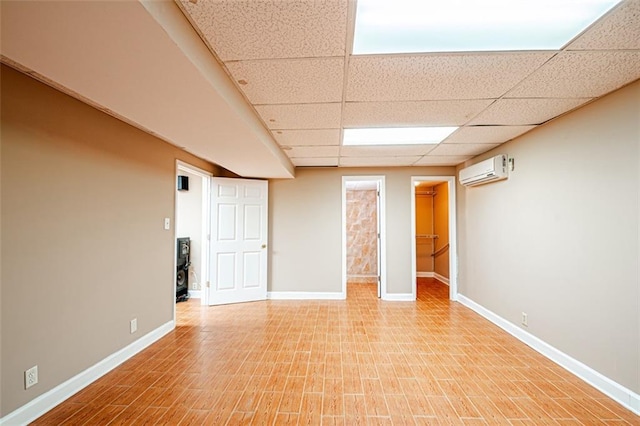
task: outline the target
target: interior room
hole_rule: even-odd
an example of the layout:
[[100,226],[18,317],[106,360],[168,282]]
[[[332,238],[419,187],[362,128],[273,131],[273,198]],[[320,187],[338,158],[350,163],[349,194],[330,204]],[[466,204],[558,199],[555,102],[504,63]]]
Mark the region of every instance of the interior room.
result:
[[379,280],[379,243],[378,236],[379,232],[378,211],[378,181],[349,181],[346,185],[346,228],[347,248],[346,252],[347,260],[347,295],[351,286],[366,285],[377,289]]
[[[202,303],[206,303],[202,296],[203,285],[206,289],[206,280],[208,272],[209,198],[209,181],[211,174],[205,171],[186,164],[178,164],[176,180],[176,233],[177,237],[176,260],[176,301],[185,301],[192,298],[199,299]],[[180,245],[181,240],[186,247]]]
[[640,424],[640,0],[446,2],[354,0],[292,1],[189,0],[76,2],[54,1],[0,1],[0,308],[0,425],[98,424]]
[[447,182],[430,181],[418,182],[415,186],[416,250],[416,273],[418,278],[434,278],[440,282],[449,285],[449,228],[448,219],[449,215],[448,194],[448,186]]

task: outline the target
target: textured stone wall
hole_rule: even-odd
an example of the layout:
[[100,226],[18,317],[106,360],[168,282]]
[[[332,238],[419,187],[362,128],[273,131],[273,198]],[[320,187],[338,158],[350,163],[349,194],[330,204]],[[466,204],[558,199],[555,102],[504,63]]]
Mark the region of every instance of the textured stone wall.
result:
[[348,282],[369,282],[376,283],[377,272],[377,225],[376,190],[347,190],[347,268]]

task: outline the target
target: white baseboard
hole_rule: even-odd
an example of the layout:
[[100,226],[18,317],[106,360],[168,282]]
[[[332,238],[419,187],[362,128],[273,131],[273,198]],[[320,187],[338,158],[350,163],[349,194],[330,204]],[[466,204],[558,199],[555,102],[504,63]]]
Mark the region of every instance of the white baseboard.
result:
[[538,338],[466,297],[458,293],[458,301],[479,314],[557,364],[570,372],[624,406],[640,416],[640,395],[614,381]]
[[419,271],[416,273],[416,277],[419,278],[433,278],[434,276],[434,272],[423,272]]
[[437,273],[434,273],[434,278],[443,283],[447,285],[448,287],[449,283],[449,278],[447,278]]
[[202,291],[200,290],[188,290],[189,296],[189,298],[195,298],[200,299],[202,294]]
[[0,419],[0,425],[24,425],[30,423],[101,377],[152,344],[167,334],[175,328],[175,321],[169,321],[118,351],[112,354],[80,373],[22,406]]
[[346,299],[346,294],[341,292],[303,292],[281,291],[276,292],[267,292],[267,299],[274,300],[342,300]]
[[382,300],[389,301],[414,301],[417,299],[410,293],[387,293],[382,295]]

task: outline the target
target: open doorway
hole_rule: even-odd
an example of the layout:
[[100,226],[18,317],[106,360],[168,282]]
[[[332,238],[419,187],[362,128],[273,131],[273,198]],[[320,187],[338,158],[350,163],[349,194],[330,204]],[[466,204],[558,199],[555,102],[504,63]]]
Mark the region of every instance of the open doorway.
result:
[[452,301],[457,299],[456,246],[455,195],[455,177],[412,177],[411,183],[413,192],[411,212],[412,236],[412,286],[413,296],[417,297],[417,278],[431,278],[449,286],[449,297]]
[[386,294],[384,215],[384,187],[384,176],[344,176],[342,184],[342,288],[343,298],[347,297],[349,285],[353,288],[370,289],[379,298]]
[[[179,300],[198,299],[200,304],[208,304],[208,293],[206,285],[208,274],[208,260],[209,246],[208,242],[209,230],[210,205],[209,201],[210,173],[185,163],[178,161],[176,171],[175,226],[176,248],[176,295]],[[181,291],[183,287],[187,291]]]

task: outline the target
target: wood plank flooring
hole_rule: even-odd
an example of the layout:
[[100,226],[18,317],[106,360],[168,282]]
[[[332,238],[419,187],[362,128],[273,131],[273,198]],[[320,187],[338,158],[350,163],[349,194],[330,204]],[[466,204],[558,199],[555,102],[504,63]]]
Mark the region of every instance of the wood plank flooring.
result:
[[197,299],[177,304],[178,324],[176,330],[35,421],[35,425],[428,425],[640,425],[640,418],[463,306],[449,301],[447,287],[432,279],[418,279],[418,302],[383,302],[376,298],[375,285],[350,284],[347,301],[271,301],[202,308]]

